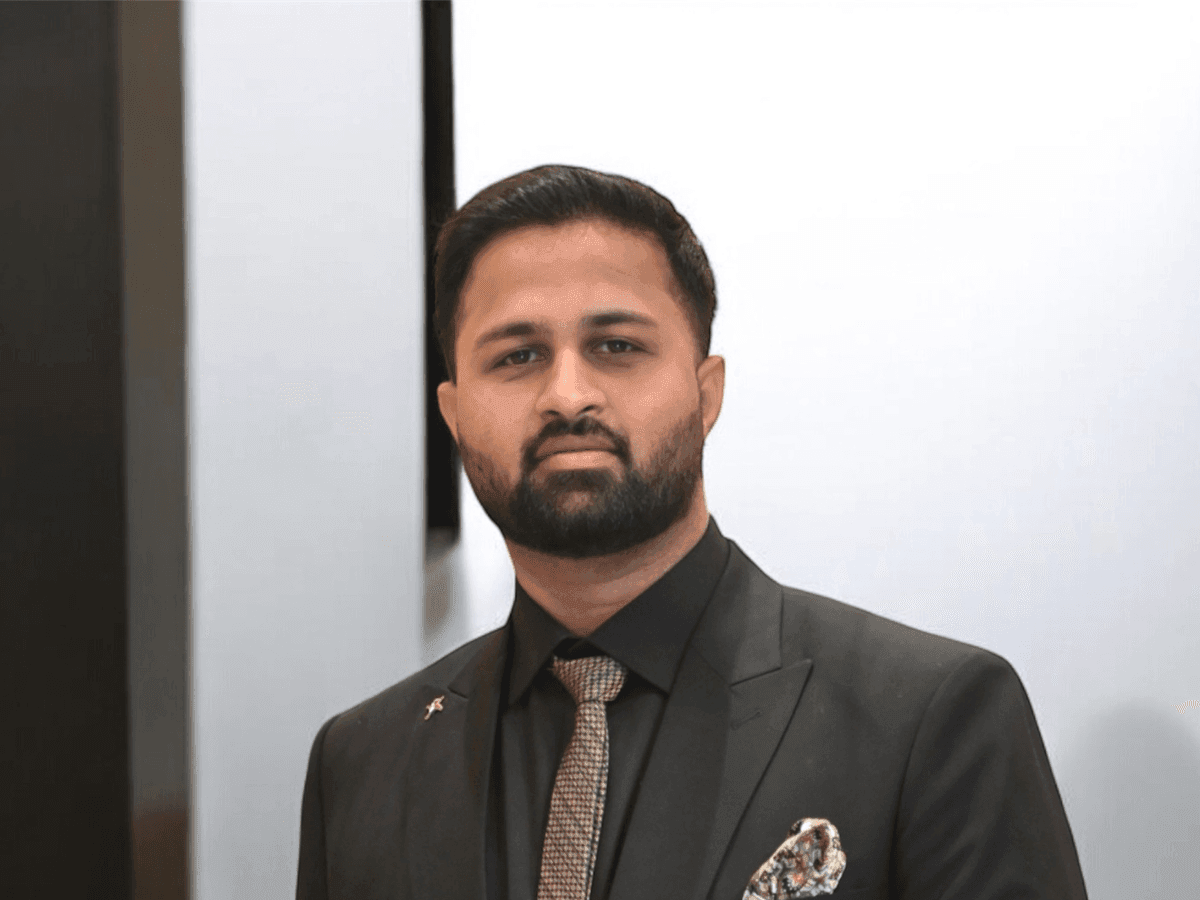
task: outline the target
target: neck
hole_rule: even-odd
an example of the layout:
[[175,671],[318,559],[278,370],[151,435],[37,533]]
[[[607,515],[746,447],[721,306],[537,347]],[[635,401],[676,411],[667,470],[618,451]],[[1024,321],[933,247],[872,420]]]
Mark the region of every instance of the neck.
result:
[[662,577],[698,543],[707,529],[708,513],[701,482],[686,515],[657,537],[620,553],[585,559],[569,559],[546,554],[506,541],[517,579],[534,601],[576,636],[588,636],[608,619]]

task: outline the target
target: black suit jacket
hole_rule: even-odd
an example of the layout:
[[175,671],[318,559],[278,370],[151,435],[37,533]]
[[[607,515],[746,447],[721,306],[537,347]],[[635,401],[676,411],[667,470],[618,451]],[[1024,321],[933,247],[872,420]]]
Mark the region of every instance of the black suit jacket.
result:
[[[781,586],[762,573],[734,543],[730,560],[681,663],[642,781],[611,887],[611,900],[740,900],[749,878],[801,817],[825,817],[839,829],[848,863],[834,900],[1018,900],[1082,900],[1085,894],[1073,841],[1029,702],[1013,669],[995,654],[921,632],[826,598]],[[506,627],[469,643],[427,668],[324,724],[313,745],[304,792],[297,898],[313,900],[485,900],[485,815],[508,636]],[[445,709],[425,718],[427,705],[439,696]]]

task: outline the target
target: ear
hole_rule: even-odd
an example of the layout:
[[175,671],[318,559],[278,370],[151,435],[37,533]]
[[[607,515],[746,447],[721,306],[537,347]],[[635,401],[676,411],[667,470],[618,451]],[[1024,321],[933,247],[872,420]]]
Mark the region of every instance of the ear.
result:
[[697,370],[697,377],[699,385],[702,417],[706,439],[719,415],[722,406],[725,384],[725,360],[722,356],[711,355],[701,362]]
[[458,442],[457,416],[457,385],[450,381],[440,383],[437,389],[437,398],[440,411],[444,420],[456,443]]

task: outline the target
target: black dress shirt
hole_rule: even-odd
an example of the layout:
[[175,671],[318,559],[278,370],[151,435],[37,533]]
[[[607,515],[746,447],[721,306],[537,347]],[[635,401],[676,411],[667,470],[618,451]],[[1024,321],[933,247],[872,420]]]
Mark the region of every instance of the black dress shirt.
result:
[[512,611],[506,687],[501,703],[489,801],[487,882],[490,900],[532,900],[536,898],[542,848],[554,779],[574,726],[575,702],[548,667],[553,654],[571,658],[604,653],[625,665],[629,671],[620,694],[608,704],[610,749],[607,793],[590,900],[606,900],[641,777],[678,669],[691,636],[725,568],[730,546],[710,517],[707,530],[695,547],[658,581],[615,614],[586,639],[578,639],[533,601],[518,582]]

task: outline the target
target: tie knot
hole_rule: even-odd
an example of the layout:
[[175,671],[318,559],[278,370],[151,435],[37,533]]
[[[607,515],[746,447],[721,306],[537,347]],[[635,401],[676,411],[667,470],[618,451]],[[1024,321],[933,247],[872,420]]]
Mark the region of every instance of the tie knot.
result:
[[576,659],[562,659],[554,656],[552,667],[554,674],[571,694],[577,705],[591,701],[602,701],[606,703],[614,699],[620,691],[626,676],[626,667],[612,658],[605,656],[592,656]]

